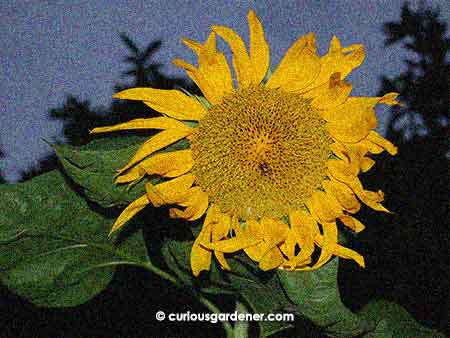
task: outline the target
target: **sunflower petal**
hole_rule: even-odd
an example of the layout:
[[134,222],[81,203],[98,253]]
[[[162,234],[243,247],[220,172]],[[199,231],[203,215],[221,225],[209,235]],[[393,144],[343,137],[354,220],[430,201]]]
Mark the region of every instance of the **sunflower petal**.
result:
[[283,262],[283,256],[279,248],[275,247],[271,249],[261,258],[259,262],[259,266],[261,270],[266,271],[274,269],[280,266]]
[[171,129],[165,130],[151,137],[150,139],[143,143],[136,153],[126,166],[125,166],[119,170],[119,174],[123,172],[150,155],[155,152],[166,147],[175,142],[187,136],[192,133],[193,129],[186,126],[186,128],[180,129]]
[[[313,98],[313,101],[311,103],[312,107],[322,110],[327,110],[340,105],[344,103],[349,96],[352,89],[352,85],[342,80],[341,79],[341,73],[333,73],[330,77],[328,82],[320,86],[315,88],[308,92],[302,95],[306,98]],[[324,112],[321,114],[325,120],[329,120],[328,112]]]
[[390,142],[386,139],[384,138],[376,132],[372,131],[368,134],[367,139],[378,146],[383,148],[387,150],[389,154],[393,155],[397,154],[397,147],[395,146]]
[[338,72],[344,78],[355,68],[359,66],[363,62],[365,55],[363,46],[359,44],[352,45],[342,49],[339,39],[335,36],[332,37],[328,53],[321,58],[320,59],[320,72],[313,82],[309,87],[312,88],[317,87],[327,82],[331,75]]
[[360,221],[353,217],[349,215],[344,215],[339,218],[348,228],[349,228],[355,232],[358,233],[364,230],[365,228],[364,223],[363,225]]
[[360,208],[360,204],[358,200],[352,190],[344,183],[338,181],[334,179],[322,182],[322,185],[327,193],[334,195],[344,210],[352,213],[356,213]]
[[128,122],[123,123],[112,126],[94,128],[90,133],[98,133],[116,131],[124,130],[145,129],[178,129],[182,130],[188,128],[185,124],[172,118],[164,117],[157,117],[153,118],[141,118],[132,120]]
[[193,274],[196,278],[203,270],[209,271],[211,263],[212,252],[201,245],[202,243],[206,243],[210,242],[211,234],[211,225],[205,221],[205,222],[200,233],[194,242],[191,251],[190,259],[191,267]]
[[269,67],[270,55],[269,46],[265,38],[264,33],[263,27],[261,23],[253,10],[248,12],[248,19],[250,34],[250,62],[254,72],[255,76],[255,84],[259,84],[264,78],[266,74]]
[[195,187],[190,189],[179,197],[177,197],[181,200],[174,203],[178,203],[183,206],[186,206],[186,209],[182,211],[182,210],[175,208],[169,209],[169,214],[171,218],[182,218],[191,221],[198,219],[204,214],[208,207],[208,195],[199,188],[201,187]]
[[320,191],[315,191],[307,202],[308,209],[312,210],[318,217],[321,221],[326,222],[333,222],[337,218],[343,214],[342,207],[334,195]]
[[361,267],[365,267],[364,257],[358,253],[350,249],[349,249],[337,244],[335,247],[334,252],[335,255],[346,259],[352,259],[358,263]]
[[227,270],[231,270],[231,268],[227,262],[224,256],[224,252],[214,251],[214,254],[220,265],[223,269]]
[[287,91],[300,92],[306,88],[311,84],[319,73],[320,69],[320,63],[318,55],[316,53],[315,38],[313,33],[311,33],[298,39],[290,48],[268,81],[265,87],[272,88],[281,88]]
[[145,206],[149,204],[150,202],[146,195],[142,196],[131,203],[124,209],[115,222],[112,227],[109,234],[110,235],[119,229],[135,215],[140,211],[145,208]]
[[144,170],[149,175],[157,175],[165,177],[176,177],[186,173],[186,172],[190,171],[194,163],[192,156],[192,152],[189,148],[185,150],[175,151],[157,154],[143,160],[138,166]]
[[157,111],[176,119],[185,120],[192,120],[197,121],[201,119],[206,112],[206,109],[202,106],[200,102],[178,90],[166,90],[150,88],[132,88],[120,92],[113,95],[113,98],[144,101],[143,102],[148,106]]
[[238,82],[239,88],[245,88],[252,84],[256,84],[256,79],[250,60],[246,47],[244,42],[238,34],[231,29],[227,27],[219,26],[213,26],[211,29],[227,42],[232,52],[233,56],[232,58],[234,67]]
[[256,245],[262,240],[251,236],[247,236],[243,235],[244,236],[239,236],[233,237],[229,239],[219,241],[212,243],[210,243],[207,247],[213,250],[217,250],[221,252],[227,253],[231,253]]
[[186,174],[170,180],[156,185],[147,182],[146,186],[147,196],[152,205],[156,207],[162,206],[162,205],[175,203],[179,200],[179,196],[187,191],[192,185],[195,179],[195,177],[191,174]]

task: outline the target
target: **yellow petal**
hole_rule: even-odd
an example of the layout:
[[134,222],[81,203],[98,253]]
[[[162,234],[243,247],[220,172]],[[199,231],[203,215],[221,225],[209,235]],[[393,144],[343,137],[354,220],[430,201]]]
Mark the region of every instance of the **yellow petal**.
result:
[[327,125],[327,129],[333,138],[339,141],[349,143],[355,143],[363,139],[369,134],[370,130],[377,127],[377,121],[375,113],[373,109],[374,104],[372,98],[363,98],[349,97],[346,102],[336,107],[327,113],[329,120]]
[[175,203],[179,204],[186,207],[186,209],[182,210],[175,208],[169,209],[169,214],[171,218],[182,218],[191,221],[198,219],[204,214],[208,207],[208,195],[202,191],[200,187],[195,187],[190,189],[186,192],[176,197]]
[[192,40],[183,40],[183,42],[197,53],[199,57],[199,64],[198,68],[186,63],[182,60],[174,60],[174,64],[185,69],[187,73],[198,86],[208,101],[213,104],[220,103],[224,95],[233,91],[233,84],[231,72],[226,59],[223,53],[217,51],[215,34],[213,31],[208,38],[204,45],[203,45]]
[[361,267],[365,267],[364,257],[356,252],[352,250],[339,245],[335,246],[334,254],[340,257],[347,259],[352,259],[358,263]]
[[344,143],[355,143],[362,140],[369,134],[371,130],[377,127],[377,121],[374,109],[374,106],[378,104],[383,104],[392,105],[397,104],[395,97],[399,94],[395,93],[389,93],[381,97],[350,97],[342,104],[326,113],[328,121],[327,128],[333,138]]
[[142,196],[131,203],[125,208],[116,220],[112,227],[111,231],[110,231],[109,235],[116,231],[120,228],[129,220],[136,214],[140,211],[145,208],[145,206],[149,204],[150,202],[147,197],[147,195]]
[[257,82],[250,60],[245,44],[238,34],[231,29],[226,27],[220,26],[213,26],[211,29],[227,42],[231,50],[233,55],[232,59],[239,87],[240,88],[245,88],[252,84],[256,84]]
[[154,175],[154,174],[165,177],[176,177],[186,173],[191,170],[194,163],[192,156],[192,152],[189,148],[185,150],[175,151],[162,153],[154,155],[142,161],[138,166],[144,170],[149,175]]
[[223,239],[228,234],[230,230],[231,218],[229,214],[221,213],[219,210],[218,218],[218,222],[216,223],[212,226],[212,241],[214,242]]
[[365,229],[365,226],[360,221],[353,217],[349,215],[344,215],[339,218],[344,224],[355,232],[358,233]]
[[320,70],[320,63],[319,58],[316,53],[315,38],[313,33],[311,33],[298,39],[290,48],[268,81],[265,87],[272,88],[281,88],[287,91],[300,92],[313,82]]
[[263,233],[263,237],[265,242],[269,243],[272,247],[281,243],[285,241],[289,228],[286,223],[279,219],[274,219],[263,217],[260,222]]
[[165,130],[151,137],[150,139],[143,143],[136,153],[127,165],[120,169],[119,172],[121,173],[128,169],[153,153],[168,146],[173,143],[187,136],[192,133],[193,129],[191,128],[185,128],[183,129],[171,129]]
[[259,84],[264,78],[266,74],[269,67],[269,63],[270,55],[269,46],[265,38],[264,33],[263,27],[261,23],[253,10],[248,12],[248,19],[250,34],[250,62],[253,69],[254,74],[255,78],[255,84]]
[[312,210],[319,218],[322,222],[332,222],[336,220],[339,216],[343,214],[342,207],[334,195],[320,191],[315,191],[307,202],[308,209]]
[[323,236],[319,236],[316,238],[316,242],[321,248],[321,253],[319,258],[317,262],[311,267],[302,268],[301,270],[306,271],[316,270],[322,266],[330,260],[335,250],[337,244],[338,236],[337,225],[333,222],[328,223],[324,222],[320,224],[322,224],[323,232]]
[[156,207],[166,204],[170,204],[175,203],[178,201],[180,195],[186,192],[192,185],[195,179],[195,177],[191,174],[186,174],[170,180],[156,185],[147,182],[146,186],[147,196],[150,202]]
[[216,250],[227,253],[232,253],[251,246],[255,245],[262,240],[257,238],[250,236],[241,235],[243,236],[237,236],[230,239],[223,240],[212,243],[210,243],[207,247],[213,250]]
[[210,242],[211,234],[211,225],[205,222],[200,233],[196,239],[192,247],[190,256],[191,268],[194,276],[199,276],[200,272],[204,270],[208,271],[210,268],[212,252],[201,245],[201,244]]
[[396,147],[390,142],[386,139],[384,138],[376,132],[375,131],[371,131],[367,137],[367,139],[378,146],[379,146],[387,150],[389,154],[393,155],[397,154],[397,147]]
[[333,180],[321,182],[326,192],[334,195],[344,210],[352,213],[356,213],[360,208],[360,204],[358,200],[352,190],[344,183],[338,181],[334,179]]
[[119,184],[122,183],[127,183],[132,182],[132,185],[133,184],[139,181],[145,176],[146,172],[140,165],[136,165],[136,166],[132,168],[125,174],[120,175],[116,178],[115,183]]
[[227,262],[224,256],[224,252],[214,251],[214,254],[222,268],[226,270],[231,270],[231,268]]
[[182,120],[192,120],[197,121],[201,119],[207,111],[200,102],[178,90],[166,90],[150,88],[132,88],[117,93],[112,97],[115,98],[133,100],[140,100],[153,109],[174,118]]
[[359,187],[358,188],[354,190],[360,200],[368,206],[373,209],[379,211],[390,213],[390,211],[384,207],[381,203],[384,199],[384,193],[380,190],[376,192],[375,191],[371,191],[365,190]]
[[156,117],[154,118],[143,118],[131,120],[131,121],[112,126],[104,127],[97,127],[90,131],[90,133],[98,133],[116,131],[124,130],[143,129],[179,129],[181,130],[190,128],[183,123],[172,118],[164,117]]
[[327,163],[329,174],[330,177],[334,178],[339,181],[347,184],[352,189],[355,184],[359,185],[359,180],[357,177],[358,171],[357,167],[351,165],[340,160],[329,160]]
[[279,267],[283,262],[283,256],[279,248],[278,247],[274,247],[265,254],[259,262],[259,266],[261,270],[266,271]]
[[333,36],[328,53],[321,58],[320,59],[320,72],[311,85],[310,88],[317,87],[328,81],[331,75],[338,72],[344,78],[355,68],[359,66],[363,61],[365,56],[363,46],[359,44],[352,45],[342,49],[339,39],[335,36]]
[[[352,85],[342,80],[341,79],[341,73],[335,73],[330,76],[330,80],[326,83],[307,92],[302,95],[306,98],[313,98],[311,105],[315,108],[322,110],[327,110],[342,104],[346,101],[352,89]],[[321,114],[325,120],[329,120],[328,111]]]

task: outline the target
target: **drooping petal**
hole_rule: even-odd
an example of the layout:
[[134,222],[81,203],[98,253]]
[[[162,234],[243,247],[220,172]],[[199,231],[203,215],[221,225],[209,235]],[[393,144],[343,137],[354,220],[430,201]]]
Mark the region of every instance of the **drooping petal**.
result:
[[323,232],[323,236],[316,237],[316,242],[321,248],[321,253],[319,259],[311,268],[307,268],[301,269],[306,271],[315,270],[319,268],[329,261],[335,251],[336,245],[337,245],[338,235],[337,227],[335,222],[328,223],[324,222],[320,224],[322,224]]
[[254,73],[256,84],[260,83],[264,78],[266,74],[269,67],[270,59],[270,55],[269,46],[265,38],[264,33],[263,27],[261,23],[253,10],[248,12],[248,19],[250,34],[250,62]]
[[336,220],[339,216],[343,214],[342,207],[336,198],[333,194],[329,194],[321,191],[315,191],[307,202],[308,209],[314,212],[322,222],[332,222]]
[[180,129],[168,129],[161,132],[151,137],[150,139],[143,143],[131,160],[129,161],[127,165],[120,169],[119,172],[121,173],[128,169],[145,158],[149,156],[155,152],[166,147],[175,142],[187,136],[192,133],[193,129],[186,126],[186,128]]
[[214,254],[220,265],[223,269],[227,270],[231,270],[231,268],[226,260],[223,252],[218,251],[214,251]]
[[169,214],[171,218],[182,218],[191,221],[198,219],[204,214],[208,207],[208,195],[202,191],[200,187],[194,187],[176,197],[175,203],[180,205],[186,207],[184,211],[177,208],[173,208],[169,209]]
[[[329,81],[324,84],[309,91],[301,95],[306,98],[312,98],[313,100],[311,103],[312,107],[322,110],[327,110],[333,108],[342,104],[346,101],[352,89],[352,85],[341,79],[341,73],[335,73],[330,76]],[[326,111],[320,114],[325,120],[329,120],[328,112]]]
[[381,97],[350,97],[342,104],[329,111],[327,114],[328,121],[327,128],[333,138],[344,143],[355,143],[362,140],[369,134],[371,130],[377,127],[377,119],[375,114],[374,107],[377,104],[382,104],[393,105],[398,103],[395,99],[397,93],[389,93]]
[[205,218],[205,222],[200,233],[194,242],[191,251],[190,259],[191,267],[193,275],[197,277],[200,273],[200,272],[204,270],[208,271],[210,269],[212,253],[211,250],[207,249],[200,244],[209,243],[211,239],[211,224],[207,222]]
[[390,142],[386,139],[384,138],[376,132],[372,131],[368,134],[367,138],[368,140],[378,146],[383,148],[388,151],[389,154],[393,155],[397,154],[397,147],[395,146]]
[[352,259],[358,263],[361,267],[365,267],[364,257],[358,253],[350,249],[344,247],[338,244],[335,246],[334,253],[335,255],[346,259]]
[[262,228],[264,241],[273,247],[285,241],[289,228],[286,223],[279,219],[275,219],[263,217],[260,222]]
[[322,185],[328,194],[333,194],[344,210],[352,213],[356,213],[360,208],[360,204],[358,200],[352,190],[344,183],[338,181],[334,179],[330,179],[332,180],[322,182]]
[[186,173],[191,170],[194,163],[192,156],[192,152],[189,148],[185,150],[182,150],[162,153],[154,155],[142,161],[139,165],[148,175],[157,175],[165,177],[176,177]]
[[149,204],[150,202],[146,195],[142,196],[131,203],[125,208],[116,220],[111,229],[109,235],[121,228],[121,227],[135,215],[140,211],[145,208],[145,206]]
[[213,26],[211,29],[227,42],[231,50],[233,55],[232,59],[239,87],[240,88],[245,88],[252,84],[256,84],[257,82],[255,74],[244,42],[238,34],[231,29],[227,27],[219,26]]
[[226,253],[232,253],[249,247],[255,245],[261,241],[261,239],[259,239],[247,236],[238,236],[223,240],[212,243],[210,243],[207,247],[213,250],[217,250]]
[[154,207],[158,207],[167,204],[171,204],[175,203],[179,200],[179,196],[187,191],[192,185],[195,179],[195,177],[191,174],[186,174],[170,180],[156,185],[149,183],[146,184],[147,197]]
[[365,227],[360,221],[353,217],[349,215],[344,215],[339,218],[344,224],[355,232],[357,233],[362,231],[366,228]]
[[331,39],[329,50],[327,54],[320,58],[320,72],[313,82],[309,87],[314,88],[326,83],[333,73],[340,73],[343,79],[355,68],[359,66],[363,62],[365,55],[363,46],[359,44],[352,45],[342,49],[339,39],[335,36]]
[[320,69],[320,64],[319,57],[316,52],[315,38],[313,32],[298,39],[290,48],[268,81],[265,87],[272,88],[281,88],[286,91],[301,92],[312,83],[319,73]]
[[207,111],[200,102],[178,90],[166,90],[150,88],[132,88],[120,92],[113,95],[113,98],[133,100],[140,100],[153,109],[174,118],[182,120],[192,120],[197,121],[201,119]]
[[259,262],[259,266],[261,270],[266,271],[279,267],[283,262],[283,256],[279,248],[275,247],[271,249],[261,258]]

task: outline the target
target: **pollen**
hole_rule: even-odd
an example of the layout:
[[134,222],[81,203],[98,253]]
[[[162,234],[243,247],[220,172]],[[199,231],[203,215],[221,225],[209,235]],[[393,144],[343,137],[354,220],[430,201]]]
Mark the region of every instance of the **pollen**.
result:
[[197,130],[191,135],[190,140],[194,164],[192,172],[196,178],[196,182],[222,210],[238,216],[243,219],[266,217],[281,217],[291,210],[302,208],[313,192],[319,188],[327,173],[327,161],[331,154],[330,146],[333,142],[326,130],[326,122],[310,104],[311,101],[298,94],[286,92],[280,89],[271,89],[258,86],[253,86],[236,91],[224,97],[221,103],[212,106],[204,118],[200,120]]

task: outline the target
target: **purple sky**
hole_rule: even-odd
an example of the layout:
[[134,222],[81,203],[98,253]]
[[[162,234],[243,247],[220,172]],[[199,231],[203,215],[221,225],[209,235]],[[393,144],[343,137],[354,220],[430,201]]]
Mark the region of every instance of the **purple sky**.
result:
[[[5,1],[0,5],[1,67],[0,96],[0,143],[6,156],[0,163],[0,169],[9,181],[17,180],[19,171],[36,163],[38,159],[51,150],[41,139],[61,138],[61,124],[47,119],[48,110],[64,103],[66,94],[72,94],[82,99],[89,99],[94,106],[108,104],[115,85],[126,66],[122,61],[127,52],[119,37],[119,32],[125,32],[142,47],[157,39],[162,39],[163,46],[153,59],[165,64],[164,73],[171,75],[184,75],[170,63],[173,58],[180,57],[194,64],[195,59],[189,49],[183,45],[178,37],[183,36],[203,41],[207,38],[211,24],[230,25],[248,41],[248,30],[246,16],[249,9],[255,9],[263,24],[271,49],[271,64],[273,69],[290,46],[298,37],[311,31],[316,33],[320,53],[324,53],[333,34],[337,35],[344,45],[361,42],[366,47],[366,61],[349,78],[353,85],[353,95],[375,95],[380,85],[379,78],[382,74],[395,74],[404,69],[401,61],[405,56],[404,51],[398,47],[384,48],[383,41],[382,24],[387,21],[398,21],[403,0],[338,0],[320,1],[316,0],[278,1],[184,1],[176,0],[154,1],[119,1],[115,0],[81,1]],[[450,18],[450,4],[447,0],[425,2],[441,8],[441,17]],[[379,116],[381,127],[383,123],[382,110]],[[414,8],[419,1],[410,1]]]

